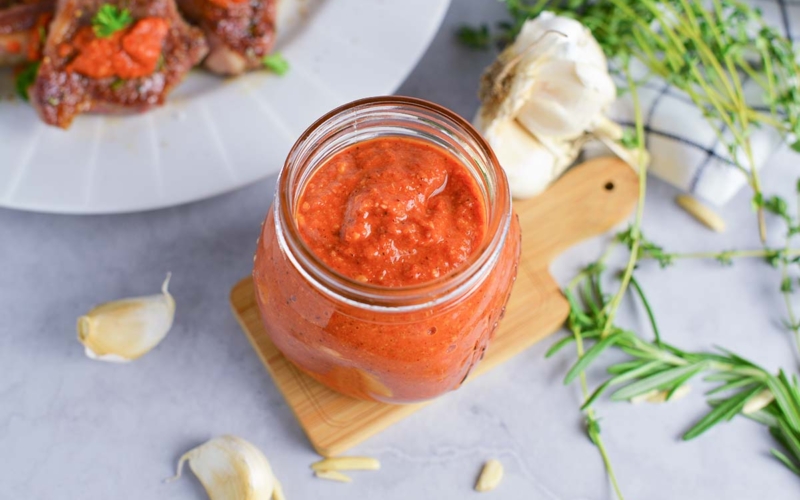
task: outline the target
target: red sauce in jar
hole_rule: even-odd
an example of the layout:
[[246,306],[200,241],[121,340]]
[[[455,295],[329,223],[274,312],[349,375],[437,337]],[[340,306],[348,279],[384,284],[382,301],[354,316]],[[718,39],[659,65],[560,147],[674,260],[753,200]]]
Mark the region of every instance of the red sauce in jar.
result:
[[90,25],[80,29],[70,43],[62,44],[59,48],[59,54],[65,57],[72,53],[76,54],[67,69],[91,78],[100,79],[115,76],[122,79],[138,78],[151,75],[155,72],[165,39],[169,30],[169,24],[164,18],[149,17],[140,20],[127,29],[118,31],[105,38],[98,38]]
[[327,265],[341,274],[359,281],[390,287],[410,285],[433,280],[455,270],[469,258],[483,239],[486,228],[485,212],[478,186],[473,177],[457,159],[437,146],[417,140],[398,137],[387,137],[358,143],[338,152],[316,171],[306,186],[298,204],[296,218],[301,236],[310,249]]
[[[355,102],[313,126],[295,146],[284,167],[274,207],[264,222],[254,262],[253,276],[256,299],[267,335],[285,358],[314,379],[348,396],[391,403],[426,400],[459,387],[482,357],[503,316],[516,274],[521,242],[518,219],[512,212],[506,177],[485,143],[462,119],[431,104],[406,98],[387,97]],[[346,146],[316,165],[316,150],[341,140],[340,131],[366,133],[374,127],[376,137]],[[447,137],[447,145],[385,132],[388,127],[437,132],[442,126],[461,141]],[[484,176],[477,179],[452,151],[466,150]],[[389,105],[393,116],[414,117],[413,126],[398,125],[376,113],[384,113]],[[430,125],[416,117],[420,109],[435,115]],[[351,278],[356,284],[334,279],[336,274]],[[483,260],[483,265],[471,267],[476,258]]]

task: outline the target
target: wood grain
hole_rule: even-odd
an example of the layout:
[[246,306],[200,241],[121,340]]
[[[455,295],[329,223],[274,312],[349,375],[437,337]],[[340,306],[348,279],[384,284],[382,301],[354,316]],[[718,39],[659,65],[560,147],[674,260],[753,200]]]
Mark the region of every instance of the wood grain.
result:
[[[634,207],[638,190],[637,176],[626,164],[614,158],[601,158],[584,163],[572,169],[545,192],[536,198],[514,203],[522,226],[522,254],[518,277],[507,307],[507,313],[483,360],[474,371],[470,379],[495,367],[557,330],[564,322],[568,314],[568,304],[548,270],[551,261],[571,245],[607,231],[627,217]],[[302,373],[283,357],[268,338],[258,312],[251,278],[246,278],[232,288],[230,299],[234,314],[303,428],[315,450],[323,456],[338,455],[432,402],[407,405],[394,405],[356,400],[336,393]]]

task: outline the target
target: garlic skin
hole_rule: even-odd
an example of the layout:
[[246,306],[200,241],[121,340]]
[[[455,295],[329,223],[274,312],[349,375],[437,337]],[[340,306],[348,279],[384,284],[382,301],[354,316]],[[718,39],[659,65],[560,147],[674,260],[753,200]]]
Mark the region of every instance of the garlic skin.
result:
[[479,94],[482,103],[475,120],[475,125],[493,148],[500,163],[509,176],[512,195],[517,198],[527,198],[541,192],[576,159],[585,141],[593,134],[604,135],[610,128],[605,113],[616,97],[616,87],[608,71],[607,61],[600,47],[587,28],[577,21],[544,11],[536,18],[525,23],[513,44],[505,49],[483,75]]
[[85,347],[86,355],[92,359],[113,362],[127,362],[138,358],[148,352],[161,342],[169,331],[173,323],[176,305],[174,299],[167,290],[171,276],[169,273],[162,285],[162,294],[124,299],[103,304],[94,308],[85,315],[77,319],[77,338]]
[[282,491],[274,476],[269,462],[260,450],[244,439],[231,435],[224,435],[212,439],[186,453],[180,458],[176,475],[169,480],[180,479],[184,463],[188,462],[191,469],[201,482],[211,500],[271,500],[273,495],[283,499]]

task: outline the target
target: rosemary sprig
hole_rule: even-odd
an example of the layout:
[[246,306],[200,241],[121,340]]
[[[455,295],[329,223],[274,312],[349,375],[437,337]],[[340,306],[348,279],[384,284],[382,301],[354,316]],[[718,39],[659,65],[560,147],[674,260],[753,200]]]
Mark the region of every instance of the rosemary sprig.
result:
[[[796,474],[800,469],[800,386],[796,376],[790,377],[781,370],[775,375],[743,357],[721,348],[716,352],[696,352],[684,351],[657,338],[651,342],[632,332],[614,325],[609,328],[607,336],[601,333],[607,323],[607,309],[609,304],[600,288],[602,266],[595,263],[580,274],[565,290],[570,303],[569,328],[573,334],[558,341],[547,353],[548,358],[572,342],[580,343],[582,353],[565,377],[565,384],[583,375],[586,369],[604,353],[612,348],[626,353],[631,359],[608,366],[609,377],[584,399],[583,409],[592,416],[592,405],[601,395],[614,389],[609,398],[616,401],[627,400],[648,394],[661,393],[667,401],[692,379],[703,375],[707,381],[718,382],[717,386],[705,395],[712,409],[684,433],[683,439],[689,440],[699,436],[721,423],[741,414],[766,425],[782,449],[773,449],[773,455]],[[634,287],[646,308],[655,333],[657,327],[650,305],[638,282]]]

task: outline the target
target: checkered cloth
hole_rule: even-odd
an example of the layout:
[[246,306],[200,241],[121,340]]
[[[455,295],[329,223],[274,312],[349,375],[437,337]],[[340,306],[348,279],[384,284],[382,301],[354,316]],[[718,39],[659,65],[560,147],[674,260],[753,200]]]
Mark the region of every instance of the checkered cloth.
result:
[[[645,121],[648,149],[651,155],[650,172],[679,188],[717,205],[725,205],[746,183],[746,177],[732,164],[727,148],[721,146],[714,132],[698,109],[687,96],[661,81],[652,80],[640,87],[639,96]],[[781,29],[784,35],[794,39],[796,47],[800,39],[800,0],[750,0],[753,5],[761,8],[766,21]],[[777,132],[765,127],[754,132],[751,138],[756,168],[763,167],[771,154],[781,147],[781,138]],[[633,106],[629,96],[617,100],[609,116],[622,124],[633,125]],[[745,93],[754,96],[753,104],[757,106],[757,96],[762,93],[755,84],[744,80]]]

